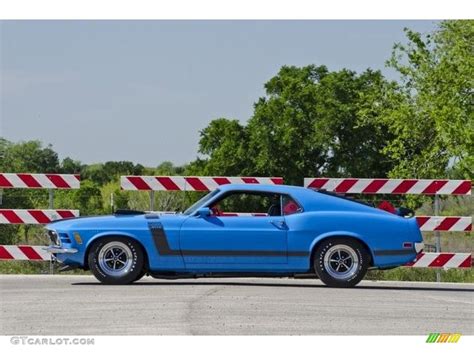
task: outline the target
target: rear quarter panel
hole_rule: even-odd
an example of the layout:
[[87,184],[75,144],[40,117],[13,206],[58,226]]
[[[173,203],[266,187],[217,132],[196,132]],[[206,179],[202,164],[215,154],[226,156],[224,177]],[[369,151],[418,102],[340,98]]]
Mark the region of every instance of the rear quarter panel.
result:
[[[421,235],[414,230],[411,226],[412,221],[387,213],[376,213],[353,211],[310,211],[285,217],[288,227],[288,250],[307,250],[311,252],[317,244],[325,238],[336,237],[351,237],[364,243],[368,248],[374,266],[383,267],[402,265],[413,259],[416,255],[415,249],[410,253],[405,250],[405,254],[395,252],[391,255],[386,251],[403,251],[403,243],[408,241],[413,243],[421,240]],[[293,259],[289,262],[298,263],[298,267],[309,266],[309,259],[305,260],[300,259]]]

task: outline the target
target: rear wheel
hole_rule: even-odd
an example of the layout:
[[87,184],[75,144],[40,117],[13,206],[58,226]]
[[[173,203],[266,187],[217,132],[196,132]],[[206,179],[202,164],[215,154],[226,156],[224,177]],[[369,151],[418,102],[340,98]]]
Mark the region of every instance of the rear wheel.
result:
[[130,239],[118,237],[111,237],[101,239],[95,242],[91,247],[88,259],[90,269],[96,278],[104,284],[127,284],[132,282],[143,276],[144,264],[144,255],[140,245],[136,242]]
[[370,259],[369,255],[363,245],[356,240],[350,239],[335,238],[322,241],[316,251],[313,259],[315,272],[322,282],[331,287],[350,287],[354,286],[360,282],[366,274]]

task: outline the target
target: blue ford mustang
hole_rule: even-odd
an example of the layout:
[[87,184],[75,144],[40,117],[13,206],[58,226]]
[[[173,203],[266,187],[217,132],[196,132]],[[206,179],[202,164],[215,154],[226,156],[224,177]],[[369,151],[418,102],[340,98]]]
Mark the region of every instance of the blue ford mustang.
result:
[[52,243],[47,249],[68,268],[90,269],[97,279],[106,284],[127,284],[138,280],[146,274],[158,278],[167,278],[235,276],[290,276],[312,273],[329,286],[348,287],[356,285],[364,276],[368,268],[388,269],[402,265],[413,260],[423,247],[422,237],[415,219],[387,212],[362,203],[329,193],[296,186],[274,185],[239,185],[229,184],[209,193],[182,213],[173,214],[120,211],[111,216],[83,217],[57,221],[46,226]]

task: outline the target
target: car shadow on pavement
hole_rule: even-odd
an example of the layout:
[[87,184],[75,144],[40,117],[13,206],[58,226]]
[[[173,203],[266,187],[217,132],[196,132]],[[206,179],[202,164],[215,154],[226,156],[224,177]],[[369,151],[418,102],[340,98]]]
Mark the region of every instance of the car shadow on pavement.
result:
[[[330,288],[321,284],[284,283],[257,282],[215,281],[211,282],[195,281],[178,281],[172,280],[170,281],[157,281],[145,282],[141,281],[128,285],[104,285],[98,282],[82,282],[70,283],[74,286],[100,286],[105,287],[109,286],[114,287],[136,287],[169,286],[222,286],[267,287],[278,288],[282,287],[291,288]],[[424,286],[420,286],[370,285],[359,285],[352,288],[339,288],[342,290],[346,289],[349,290],[393,290],[408,291],[412,290],[417,291],[437,291],[460,292],[474,292],[474,288],[444,287],[441,285],[436,287]]]

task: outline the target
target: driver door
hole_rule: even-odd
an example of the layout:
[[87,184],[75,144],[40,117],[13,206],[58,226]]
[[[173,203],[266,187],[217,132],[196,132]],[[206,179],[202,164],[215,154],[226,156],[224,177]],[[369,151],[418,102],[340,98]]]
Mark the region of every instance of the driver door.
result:
[[257,194],[246,191],[244,192],[232,192],[209,207],[213,209],[214,213],[208,216],[191,216],[183,223],[180,234],[180,244],[183,257],[187,268],[201,268],[213,270],[231,270],[236,269],[259,270],[267,270],[269,265],[282,264],[287,264],[287,228],[284,218],[281,214],[281,196],[273,194]]

